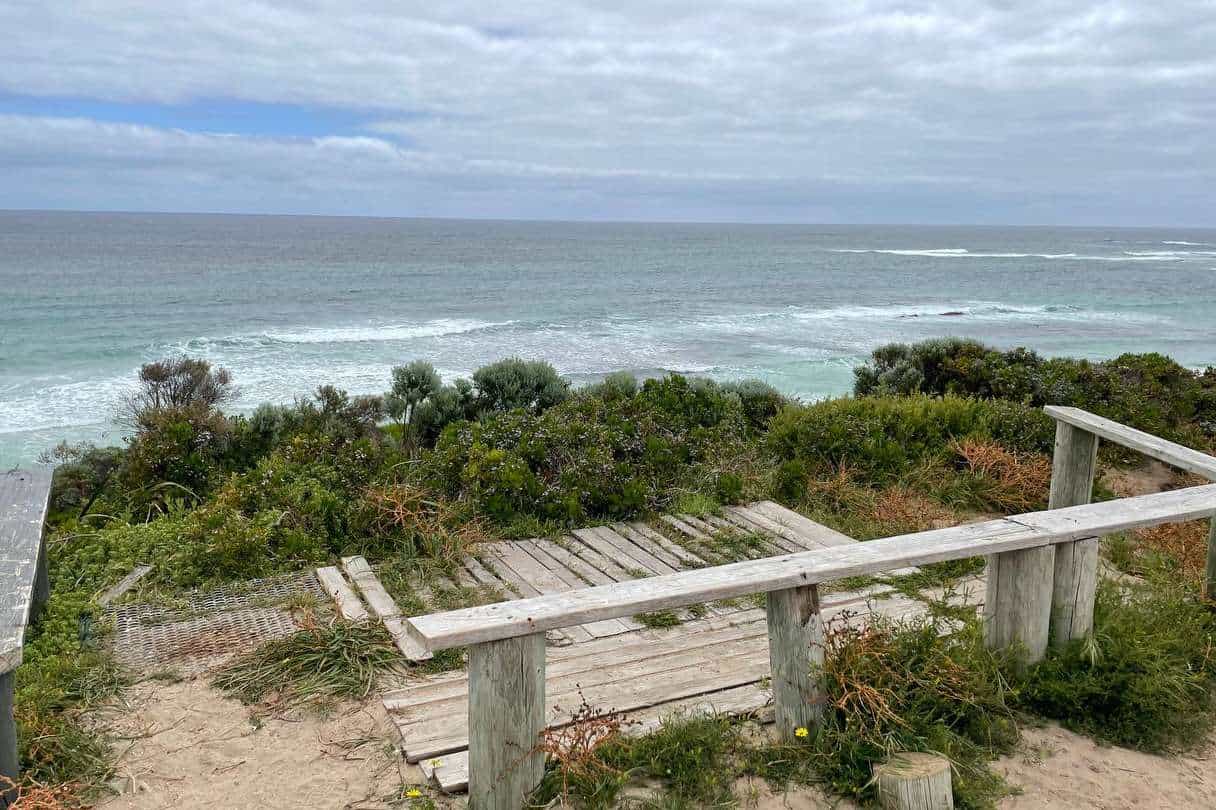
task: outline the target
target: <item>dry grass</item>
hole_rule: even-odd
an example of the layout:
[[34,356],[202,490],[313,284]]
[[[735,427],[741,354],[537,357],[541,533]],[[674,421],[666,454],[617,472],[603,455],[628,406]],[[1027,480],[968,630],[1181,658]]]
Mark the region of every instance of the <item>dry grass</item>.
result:
[[537,746],[547,757],[550,764],[560,780],[560,800],[563,805],[568,803],[575,785],[593,784],[603,780],[618,781],[625,775],[607,762],[601,754],[604,746],[618,735],[627,722],[624,714],[613,710],[600,710],[590,706],[580,693],[581,705],[573,715],[571,724],[562,727],[545,729]]
[[902,534],[928,530],[956,524],[959,520],[958,514],[938,501],[903,486],[894,486],[879,492],[870,510],[871,517],[892,534]]
[[414,553],[448,562],[460,562],[474,544],[484,541],[488,536],[482,518],[468,515],[454,503],[408,482],[371,486],[364,495],[368,518],[369,528],[375,536],[403,538]]
[[[1210,525],[1207,521],[1163,525],[1134,532],[1137,556],[1145,563],[1160,562],[1162,557],[1168,560],[1171,569],[1187,583],[1200,588],[1204,583],[1206,576],[1207,545]],[[1158,557],[1155,561],[1142,559],[1146,556]]]
[[[63,785],[46,785],[31,781],[19,784],[3,776],[0,776],[0,797],[15,788],[16,796],[8,806],[8,810],[77,810],[86,806],[77,796],[78,786],[69,784]],[[4,800],[0,798],[0,805]]]
[[1027,511],[1042,506],[1046,501],[1051,479],[1051,460],[1044,455],[1035,453],[1020,453],[1009,450],[994,442],[966,439],[952,443],[952,448],[964,462],[967,471],[974,475],[983,485],[983,498],[994,507],[1014,512]]

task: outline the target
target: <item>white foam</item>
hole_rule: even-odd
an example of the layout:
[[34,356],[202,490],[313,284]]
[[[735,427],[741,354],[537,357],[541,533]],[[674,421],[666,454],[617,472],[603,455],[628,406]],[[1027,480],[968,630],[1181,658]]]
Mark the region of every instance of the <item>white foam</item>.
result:
[[402,341],[461,334],[514,324],[514,320],[494,322],[466,319],[437,319],[423,323],[379,324],[333,327],[322,327],[291,331],[267,332],[264,336],[272,340],[289,343],[314,344],[335,343]]
[[1139,253],[1132,251],[1125,251],[1122,255],[1106,256],[1065,253],[1049,254],[1043,253],[987,252],[972,252],[966,249],[956,248],[921,249],[831,249],[830,253],[877,254],[933,258],[1005,258],[1009,259],[1036,258],[1056,260],[1101,261],[1179,261],[1183,258],[1169,251],[1147,252]]

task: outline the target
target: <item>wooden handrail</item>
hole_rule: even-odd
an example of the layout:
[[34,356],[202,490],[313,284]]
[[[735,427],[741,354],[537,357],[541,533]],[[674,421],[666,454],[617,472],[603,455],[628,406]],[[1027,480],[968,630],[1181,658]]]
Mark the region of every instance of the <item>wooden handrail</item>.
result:
[[1216,488],[1215,484],[1112,501],[1024,514],[996,520],[881,539],[853,545],[742,562],[409,618],[407,630],[432,651],[470,644],[502,640],[578,624],[730,598],[807,586],[857,575],[875,574],[898,568],[1046,546],[1164,523],[1187,521],[1216,515]]
[[1113,421],[1078,408],[1057,406],[1045,406],[1044,411],[1059,422],[1063,422],[1173,466],[1202,476],[1216,482],[1216,457]]

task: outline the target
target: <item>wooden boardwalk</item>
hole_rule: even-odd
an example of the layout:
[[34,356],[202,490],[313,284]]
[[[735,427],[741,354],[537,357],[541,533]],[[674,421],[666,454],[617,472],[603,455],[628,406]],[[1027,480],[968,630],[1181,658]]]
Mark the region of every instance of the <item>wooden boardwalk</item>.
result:
[[[550,727],[565,725],[584,703],[598,710],[611,710],[627,714],[626,733],[645,733],[673,712],[718,711],[742,714],[761,712],[771,698],[763,683],[769,675],[768,638],[762,601],[744,598],[675,612],[682,625],[669,631],[650,627],[639,617],[611,619],[570,627],[549,634],[546,699]],[[504,598],[538,596],[737,561],[850,545],[857,541],[767,500],[744,507],[725,507],[720,516],[668,515],[652,525],[638,522],[579,529],[562,538],[484,544],[465,561],[456,577],[463,586],[491,588]],[[468,776],[468,674],[461,670],[425,678],[382,696],[385,707],[400,733],[404,758],[421,766],[445,792],[465,790]],[[828,620],[844,611],[901,616],[924,611],[922,602],[896,596],[884,585],[858,591],[829,593],[824,596],[823,613]],[[406,621],[379,611],[374,596],[368,603],[393,631]],[[342,606],[352,602],[336,582],[331,590]],[[362,570],[358,563],[346,569],[353,580]],[[412,639],[397,639],[404,651]],[[361,607],[347,609],[356,618]]]

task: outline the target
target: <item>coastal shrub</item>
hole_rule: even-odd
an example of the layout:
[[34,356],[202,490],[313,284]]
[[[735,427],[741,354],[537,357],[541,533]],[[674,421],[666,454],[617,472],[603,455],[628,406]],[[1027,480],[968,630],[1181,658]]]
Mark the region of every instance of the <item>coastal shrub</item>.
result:
[[416,412],[419,405],[437,392],[443,384],[433,365],[428,362],[417,360],[403,366],[393,367],[391,374],[391,388],[384,398],[385,408],[388,415],[397,421],[401,435],[402,445],[409,447],[415,447],[417,428]]
[[1166,752],[1190,747],[1206,739],[1216,722],[1216,618],[1191,590],[1162,581],[1146,585],[1117,584],[1108,580],[1100,584],[1096,601],[1093,639],[1074,641],[1032,669],[1019,701],[1023,707],[1108,743],[1154,752]]
[[167,412],[211,412],[232,399],[236,393],[230,374],[225,368],[214,368],[205,360],[180,356],[145,364],[138,370],[138,387],[123,399],[119,419],[139,431],[146,427],[145,419]]
[[634,396],[638,389],[638,381],[635,375],[626,371],[609,373],[600,382],[589,385],[583,388],[578,392],[580,395],[598,397],[603,399],[629,398]]
[[49,504],[50,520],[54,521],[70,517],[83,517],[103,494],[125,461],[124,449],[113,447],[99,447],[87,442],[72,445],[65,442],[58,445],[41,460],[50,463],[56,464]]
[[477,390],[478,412],[501,412],[519,408],[534,412],[540,412],[565,400],[569,395],[569,383],[559,375],[551,364],[543,361],[527,361],[520,358],[507,358],[479,368],[473,375],[473,383]]
[[447,425],[457,421],[475,419],[478,413],[478,402],[471,382],[459,377],[452,384],[439,387],[427,398],[420,403],[412,416],[416,435],[422,447],[433,447]]
[[986,398],[1010,399],[1036,406],[1049,404],[1077,406],[1155,434],[1182,441],[1216,436],[1216,368],[1197,373],[1160,354],[1126,354],[1101,362],[1070,358],[1045,358],[1027,349],[998,350],[972,340],[949,338],[910,344],[891,344],[875,350],[867,364],[854,369],[856,395],[954,394]]
[[749,424],[754,430],[761,431],[766,429],[769,422],[787,402],[787,398],[770,385],[760,380],[747,379],[723,383],[721,386],[724,391],[738,396]]
[[[427,463],[430,479],[449,496],[472,498],[488,513],[504,520],[523,515],[572,522],[590,517],[628,516],[666,504],[679,483],[691,483],[713,489],[720,481],[717,473],[698,477],[692,471],[727,447],[738,447],[746,429],[740,401],[715,387],[674,375],[662,380],[648,380],[633,397],[608,400],[590,396],[575,397],[538,415],[519,410],[483,417],[480,421],[453,424],[445,432]],[[720,482],[727,491],[738,489],[728,478]]]
[[994,441],[1013,451],[1049,453],[1054,440],[1054,423],[1044,413],[1022,404],[1000,400],[987,401],[954,396],[936,397],[917,395],[905,397],[881,397],[845,398],[801,406],[786,406],[772,419],[766,444],[781,461],[801,461],[818,470],[847,467],[869,483],[888,482],[933,459],[947,461],[952,457],[951,442],[968,438]]

